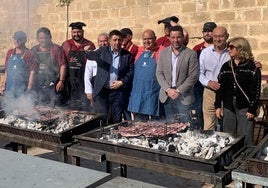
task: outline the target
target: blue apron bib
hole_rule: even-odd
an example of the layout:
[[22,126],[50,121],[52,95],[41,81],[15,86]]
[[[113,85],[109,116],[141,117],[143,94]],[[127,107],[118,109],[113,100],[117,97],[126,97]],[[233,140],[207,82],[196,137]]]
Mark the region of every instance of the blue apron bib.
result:
[[26,63],[22,56],[19,54],[14,54],[9,58],[7,68],[7,74],[6,91],[8,96],[10,97],[14,97],[16,98],[23,94],[26,88],[27,88],[28,78],[28,74]]
[[135,113],[139,113],[149,115],[158,116],[159,114],[159,94],[160,86],[157,81],[156,76],[156,69],[157,65],[154,56],[153,52],[145,51],[147,52],[143,52],[137,60],[135,64],[134,71],[134,76],[133,85],[130,97],[128,110]]

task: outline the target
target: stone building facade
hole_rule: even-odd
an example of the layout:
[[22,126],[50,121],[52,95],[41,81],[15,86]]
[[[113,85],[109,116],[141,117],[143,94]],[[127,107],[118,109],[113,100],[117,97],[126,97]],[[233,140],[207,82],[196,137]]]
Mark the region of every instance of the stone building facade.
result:
[[[213,21],[220,25],[227,27],[231,37],[236,36],[243,36],[250,40],[255,58],[263,63],[263,72],[268,72],[268,0],[86,0],[73,0],[70,5],[68,13],[69,17],[69,23],[75,21],[82,21],[88,25],[84,28],[86,37],[96,43],[97,35],[102,32],[108,32],[113,29],[120,29],[124,27],[128,27],[132,29],[134,33],[134,42],[141,46],[141,34],[143,30],[150,28],[154,30],[158,36],[163,36],[163,25],[158,25],[157,20],[174,15],[179,17],[181,25],[189,32],[190,38],[189,47],[193,47],[196,44],[202,41],[201,36],[202,27],[204,22],[209,21]],[[5,55],[8,49],[13,47],[12,34],[18,30],[24,30],[28,36],[27,46],[30,47],[37,43],[35,33],[38,28],[43,26],[47,27],[51,30],[54,42],[60,44],[66,39],[67,31],[67,6],[62,7],[58,6],[60,0],[0,0],[0,65],[4,64]],[[68,28],[68,35],[70,35],[70,28]]]

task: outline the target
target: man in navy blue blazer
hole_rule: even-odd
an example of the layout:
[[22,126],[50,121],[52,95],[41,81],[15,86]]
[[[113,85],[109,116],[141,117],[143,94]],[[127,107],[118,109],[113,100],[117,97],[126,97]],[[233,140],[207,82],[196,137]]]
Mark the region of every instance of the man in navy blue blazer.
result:
[[122,116],[124,108],[129,99],[128,98],[128,94],[131,87],[133,78],[134,58],[131,53],[126,50],[121,48],[122,44],[122,33],[118,30],[112,30],[109,34],[109,40],[110,46],[100,48],[87,54],[87,58],[91,60],[95,60],[97,63],[97,70],[96,77],[94,82],[93,95],[93,101],[94,111],[97,113],[104,113],[108,119],[109,117],[109,111],[111,110],[111,123],[117,123],[122,121]]

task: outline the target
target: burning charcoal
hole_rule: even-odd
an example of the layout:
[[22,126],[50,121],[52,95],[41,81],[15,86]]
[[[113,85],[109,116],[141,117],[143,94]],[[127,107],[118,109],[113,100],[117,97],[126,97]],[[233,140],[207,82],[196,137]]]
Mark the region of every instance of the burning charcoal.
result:
[[176,146],[180,141],[180,137],[175,137],[174,136],[173,141],[175,144]]
[[182,149],[180,143],[176,145],[177,152],[180,153]]
[[262,155],[267,156],[268,154],[268,147],[264,147],[262,151]]
[[148,140],[148,144],[151,149],[156,143],[155,144],[152,140]]
[[110,135],[106,133],[102,133],[102,136],[98,139],[104,140],[108,140],[110,137]]
[[141,146],[142,144],[142,140],[138,138],[132,138],[128,140],[131,142],[129,143],[137,146]]
[[197,157],[202,157],[202,152],[200,151],[199,153],[195,153],[194,156]]
[[166,145],[165,141],[161,140],[159,140],[158,143],[158,150],[163,151],[167,150],[166,149]]
[[158,143],[158,139],[149,139],[148,142],[150,148],[151,148]]
[[144,147],[148,148],[149,147],[149,143],[148,140],[142,140],[141,142],[141,146]]
[[35,126],[37,125],[33,122],[28,122],[27,125],[28,130],[29,129],[34,129],[32,130],[37,129],[39,129]]
[[202,154],[201,157],[204,158],[205,158],[209,150],[209,148],[207,147],[205,148],[203,148],[202,152],[201,150]]
[[185,155],[189,156],[189,155],[188,151],[182,150],[178,153],[182,155]]
[[226,146],[226,142],[224,138],[220,138],[218,142],[218,145],[222,148],[224,148]]
[[261,155],[260,154],[259,159],[262,160],[268,161],[268,156],[266,155]]
[[[140,126],[145,124],[140,122],[138,128],[134,125],[130,127],[119,126],[117,130],[110,129],[111,135],[114,130],[117,135],[120,127],[120,133],[128,136],[120,139],[113,137],[108,138],[108,141],[115,143],[119,143],[136,145],[142,147],[168,152],[176,152],[181,155],[184,155],[198,157],[206,159],[210,159],[215,153],[219,153],[225,146],[226,138],[230,141],[233,141],[233,138],[229,136],[221,136],[213,132],[209,132],[209,134],[196,130],[193,131],[189,130],[185,133],[179,133],[169,137],[164,137],[164,139],[158,139],[154,137],[141,136],[141,134],[136,134],[136,131],[143,131],[142,126]],[[156,127],[160,125],[155,122],[149,130],[155,130],[155,126]],[[132,133],[127,132],[132,130]],[[132,135],[132,139],[130,136],[128,135]]]
[[187,151],[188,151],[188,146],[187,142],[185,142],[181,144],[181,146],[182,150]]
[[151,142],[152,146],[151,144],[151,149],[153,149],[158,150],[159,146],[158,144],[152,143]]
[[119,139],[118,138],[118,143],[127,144],[129,144],[129,140],[127,138],[123,137]]
[[165,146],[160,144],[159,146],[158,144],[158,150],[163,151],[167,150],[166,149]]
[[85,123],[87,121],[93,120],[92,119],[95,117],[91,115],[86,115],[85,119]]
[[214,147],[210,147],[206,156],[205,159],[210,159],[213,155],[215,147],[214,149]]
[[117,139],[121,137],[116,130],[113,129],[115,128],[111,128],[110,131],[110,137],[114,139]]
[[109,136],[108,141],[109,141],[113,143],[113,144],[117,144],[118,143],[118,139],[110,138]]
[[219,153],[221,149],[221,148],[218,144],[215,148],[214,152],[217,153]]
[[230,137],[226,137],[225,140],[225,146],[229,145],[232,141],[233,143],[233,138],[229,136]]
[[201,148],[198,144],[196,147],[194,147],[191,149],[193,154],[201,152]]
[[172,143],[171,142],[168,146],[168,152],[176,152],[176,146]]

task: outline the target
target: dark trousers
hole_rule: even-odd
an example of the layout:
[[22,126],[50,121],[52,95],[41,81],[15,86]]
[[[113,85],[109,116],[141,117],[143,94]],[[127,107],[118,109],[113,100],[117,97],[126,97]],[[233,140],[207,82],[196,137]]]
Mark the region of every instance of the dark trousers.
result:
[[142,114],[138,113],[134,113],[134,120],[137,121],[148,121],[149,119],[149,115]]
[[97,113],[101,113],[105,114],[105,118],[108,119],[109,117],[109,111],[111,111],[111,123],[118,123],[122,121],[122,116],[124,108],[124,97],[123,99],[124,92],[121,90],[114,90],[104,89],[95,97],[94,98],[94,111]]
[[203,98],[203,94],[204,88],[200,82],[199,81],[195,84],[194,89],[195,102],[193,104],[193,109],[196,110],[197,121],[195,125],[197,129],[203,129],[204,125],[203,112],[202,108]]
[[237,136],[245,136],[245,144],[247,145],[251,145],[253,144],[254,124],[253,120],[248,120],[245,115],[248,109],[247,108],[243,109],[236,109],[235,112],[232,111],[228,109],[224,108],[223,117],[223,132],[231,133],[232,135]]
[[187,122],[191,122],[190,112],[191,108],[191,105],[186,105],[182,104],[180,100],[178,99],[174,100],[170,98],[168,98],[166,102],[164,104],[165,114],[167,122],[183,122],[183,123]]

